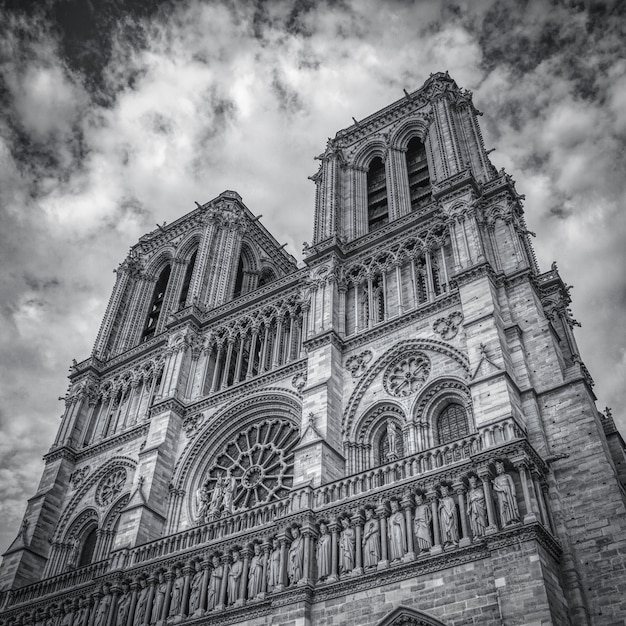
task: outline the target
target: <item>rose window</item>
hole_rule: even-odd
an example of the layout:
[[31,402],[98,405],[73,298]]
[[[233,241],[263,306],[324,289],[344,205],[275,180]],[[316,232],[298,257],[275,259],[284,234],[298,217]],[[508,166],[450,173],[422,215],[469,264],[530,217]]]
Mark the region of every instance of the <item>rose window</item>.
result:
[[430,373],[430,361],[424,354],[416,354],[411,356],[401,358],[389,367],[384,378],[384,385],[387,392],[391,395],[399,397],[411,395],[419,390],[427,379]]
[[96,495],[96,500],[100,506],[105,506],[111,503],[117,494],[121,492],[126,482],[127,476],[126,469],[121,468],[106,476],[100,483]]
[[[201,486],[205,489],[208,515],[221,515],[253,507],[287,495],[293,482],[293,450],[299,438],[298,428],[287,422],[277,418],[253,425],[230,441],[218,455],[208,471],[208,475]],[[211,502],[215,508],[211,511]]]

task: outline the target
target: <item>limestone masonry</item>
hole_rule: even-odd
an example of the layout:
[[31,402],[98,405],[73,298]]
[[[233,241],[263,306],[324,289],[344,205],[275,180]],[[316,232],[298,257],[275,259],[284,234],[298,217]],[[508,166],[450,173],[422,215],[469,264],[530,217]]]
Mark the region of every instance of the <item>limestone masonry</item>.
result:
[[232,190],[142,237],[118,268],[115,285],[90,358],[72,366],[65,413],[36,492],[28,501],[23,523],[0,568],[0,626],[140,626],[177,624],[326,625],[614,625],[626,623],[626,466],[624,443],[610,416],[596,410],[592,380],[577,351],[569,293],[556,268],[540,272],[529,241],[520,197],[510,176],[490,165],[470,94],[442,73],[432,75],[421,88],[335,135],[318,158],[313,236],[301,269]]

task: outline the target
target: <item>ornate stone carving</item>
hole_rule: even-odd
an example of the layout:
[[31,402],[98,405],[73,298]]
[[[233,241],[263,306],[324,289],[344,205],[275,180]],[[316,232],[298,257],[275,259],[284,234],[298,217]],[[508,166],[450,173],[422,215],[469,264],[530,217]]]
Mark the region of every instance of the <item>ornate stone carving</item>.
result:
[[517,503],[515,486],[510,475],[505,472],[504,464],[499,460],[496,464],[497,477],[492,481],[493,488],[497,498],[499,509],[501,523],[503,527],[511,524],[518,523],[520,517]]
[[190,438],[199,428],[204,422],[205,417],[204,413],[196,413],[187,417],[183,422],[183,428],[187,437]]
[[281,583],[280,576],[280,548],[278,540],[275,536],[272,540],[272,548],[269,556],[269,560],[267,570],[267,585],[269,591],[273,591]]
[[251,557],[249,568],[247,588],[249,600],[256,598],[262,592],[264,561],[264,557],[261,553],[261,546],[258,542],[254,544],[252,559]]
[[78,488],[83,481],[90,472],[90,466],[88,465],[81,468],[77,469],[70,475],[69,479],[72,484],[72,489]]
[[98,486],[96,493],[96,502],[101,506],[108,506],[122,490],[127,480],[127,471],[123,468],[118,468],[103,478]]
[[402,560],[407,551],[407,543],[405,517],[400,509],[399,504],[396,500],[391,500],[391,514],[388,521],[389,547],[389,557],[391,562]]
[[300,581],[304,576],[303,563],[304,565],[304,539],[298,526],[294,525],[291,530],[292,540],[288,553],[288,561],[287,568],[290,584],[294,585]]
[[321,522],[319,529],[320,534],[318,539],[316,552],[317,566],[318,580],[323,581],[331,574],[332,544],[332,538],[328,531],[327,523]]
[[443,483],[440,487],[441,498],[438,505],[441,534],[441,541],[444,546],[455,546],[459,544],[458,521],[458,515],[455,502],[449,491],[449,486]]
[[232,555],[232,562],[229,568],[228,575],[228,583],[227,587],[228,601],[228,606],[234,606],[239,599],[240,580],[243,572],[243,564],[240,559],[239,550],[233,550]]
[[431,508],[429,504],[425,502],[422,494],[418,493],[416,496],[416,505],[414,513],[414,529],[418,552],[428,552],[432,546],[432,537],[430,527],[432,516]]
[[403,355],[389,366],[383,378],[383,383],[386,390],[390,395],[398,397],[404,397],[416,393],[423,385],[430,373],[430,361],[426,355],[419,352],[407,357]]
[[340,563],[340,570],[341,574],[347,574],[353,570],[355,566],[355,535],[354,530],[350,526],[350,521],[348,517],[343,517],[341,520],[342,529],[339,541],[339,551],[340,555],[339,559]]
[[357,378],[361,376],[365,373],[368,363],[372,360],[373,354],[371,350],[365,350],[357,355],[350,357],[346,362],[346,367],[351,373],[353,378]]
[[292,451],[298,440],[298,429],[287,421],[276,418],[252,426],[227,443],[208,471],[208,476],[202,483],[195,495],[195,509],[198,523],[215,519],[287,495],[293,479],[293,462]]
[[445,340],[449,340],[453,338],[457,335],[460,325],[463,320],[463,314],[457,311],[450,314],[446,317],[439,317],[433,324],[433,331],[438,334]]
[[477,477],[473,475],[469,475],[469,489],[467,493],[467,502],[466,507],[472,533],[473,537],[478,538],[484,536],[487,525],[487,515],[486,502],[484,492],[482,485],[478,488],[477,483]]
[[300,372],[296,373],[292,378],[291,383],[294,388],[301,392],[305,385],[307,381],[307,370]]
[[214,555],[212,558],[212,568],[207,593],[207,610],[210,611],[214,609],[219,605],[221,584],[224,573],[224,566],[221,564],[218,556]]
[[364,526],[362,542],[363,550],[363,564],[366,570],[370,568],[375,568],[380,560],[381,556],[380,535],[380,525],[379,520],[375,518],[373,508],[370,506],[365,509],[366,522]]

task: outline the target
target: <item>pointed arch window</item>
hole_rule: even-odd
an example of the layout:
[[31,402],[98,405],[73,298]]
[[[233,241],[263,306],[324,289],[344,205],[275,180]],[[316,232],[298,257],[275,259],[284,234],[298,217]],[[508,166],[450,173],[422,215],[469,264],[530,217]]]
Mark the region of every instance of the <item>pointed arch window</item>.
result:
[[415,210],[424,206],[430,202],[432,198],[431,193],[431,185],[426,154],[425,146],[417,137],[413,137],[409,142],[407,147],[406,158],[409,186],[411,209]]
[[168,264],[161,272],[155,286],[151,303],[144,330],[142,337],[142,341],[146,341],[150,339],[155,335],[156,329],[162,310],[166,291],[172,267]]
[[276,275],[272,269],[268,267],[264,267],[261,271],[259,277],[258,283],[258,287],[265,285],[275,280],[276,280]]
[[437,422],[437,434],[438,446],[461,438],[467,435],[469,431],[468,426],[467,414],[464,408],[458,403],[451,403],[444,408],[439,415]]
[[80,554],[77,565],[77,567],[82,567],[92,563],[95,551],[97,540],[97,527],[93,526],[88,532],[84,538]]
[[385,165],[380,157],[375,157],[370,163],[367,175],[368,226],[368,231],[371,232],[387,224],[389,220]]
[[178,308],[179,310],[185,307],[190,285],[195,265],[197,254],[197,249],[191,257],[188,262],[178,304]]

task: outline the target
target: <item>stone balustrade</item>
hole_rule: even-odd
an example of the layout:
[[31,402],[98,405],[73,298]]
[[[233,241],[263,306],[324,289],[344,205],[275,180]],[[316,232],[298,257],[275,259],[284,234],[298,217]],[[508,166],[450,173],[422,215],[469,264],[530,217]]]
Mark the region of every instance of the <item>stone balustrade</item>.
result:
[[[317,591],[352,579],[447,556],[450,552],[474,550],[496,536],[527,528],[539,528],[545,537],[551,537],[553,527],[546,499],[545,465],[525,439],[517,436],[500,441],[481,432],[450,445],[428,451],[440,464],[422,464],[423,453],[377,468],[377,473],[365,472],[323,487],[297,489],[289,498],[241,512],[136,548],[120,550],[107,560],[9,592],[0,624],[45,624],[48,617],[74,616],[70,623],[85,626],[145,626],[170,618],[176,621],[248,606],[265,606],[278,593],[289,593],[304,587]],[[496,432],[518,435],[517,427],[510,421]],[[75,621],[80,611],[82,623]]]

